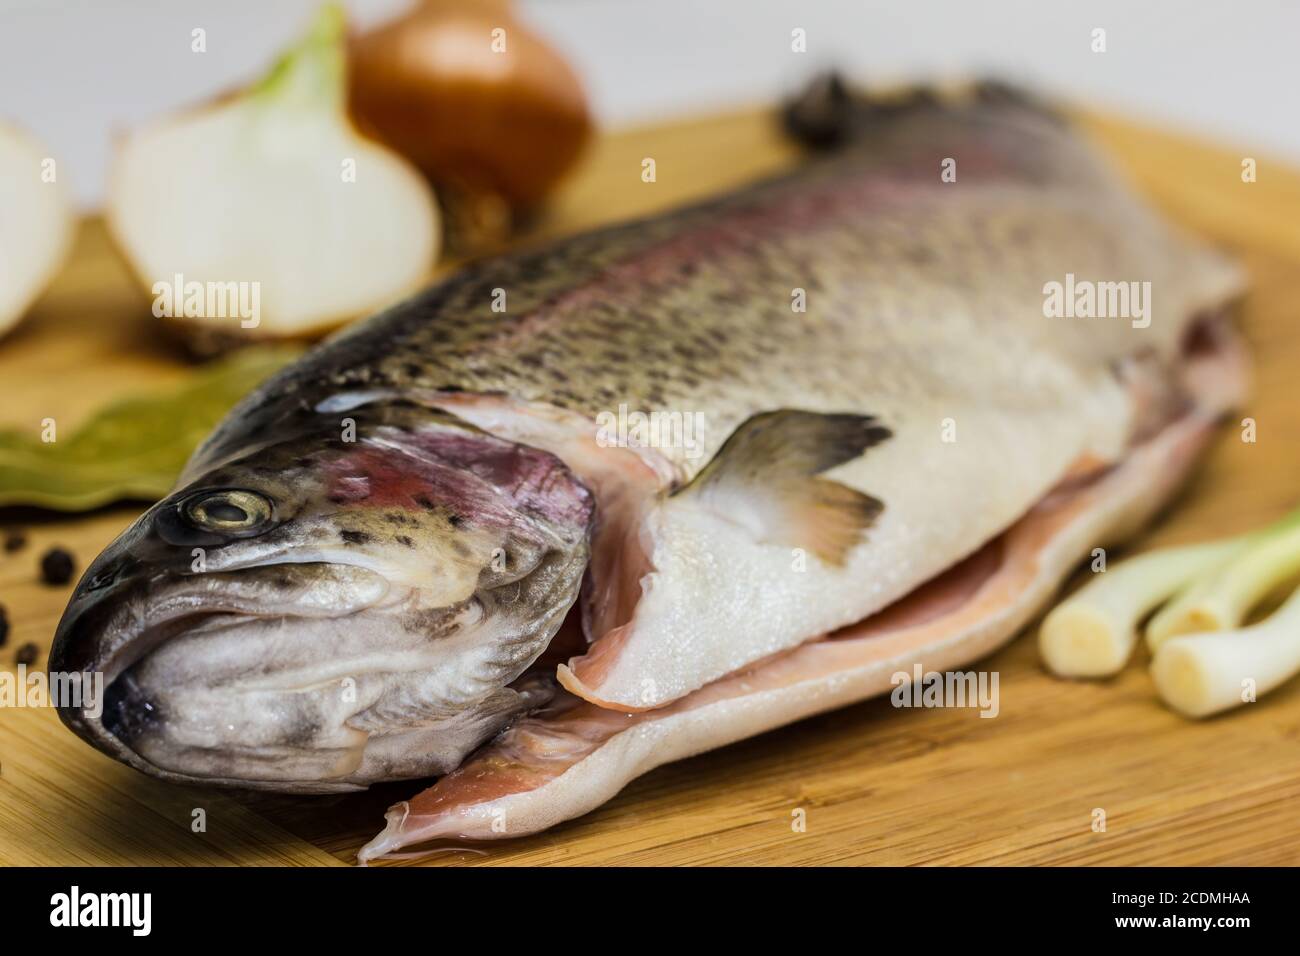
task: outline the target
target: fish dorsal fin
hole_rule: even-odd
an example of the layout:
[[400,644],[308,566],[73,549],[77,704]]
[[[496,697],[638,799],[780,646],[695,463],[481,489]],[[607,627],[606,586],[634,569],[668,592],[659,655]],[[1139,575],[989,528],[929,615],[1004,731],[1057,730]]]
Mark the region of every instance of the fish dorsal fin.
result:
[[1058,124],[1064,121],[1058,110],[1016,86],[993,79],[953,86],[921,85],[873,92],[853,88],[837,73],[830,71],[816,76],[784,107],[782,118],[786,132],[801,144],[815,150],[831,150],[868,139],[892,122],[922,113],[966,109],[1015,109],[1027,111]]
[[688,484],[672,493],[676,496],[691,496],[723,514],[756,523],[764,540],[808,549],[828,564],[839,566],[884,507],[881,501],[835,481],[818,477],[821,473],[853,459],[892,434],[873,417],[853,414],[825,414],[784,408],[754,415],[739,425],[708,464]]

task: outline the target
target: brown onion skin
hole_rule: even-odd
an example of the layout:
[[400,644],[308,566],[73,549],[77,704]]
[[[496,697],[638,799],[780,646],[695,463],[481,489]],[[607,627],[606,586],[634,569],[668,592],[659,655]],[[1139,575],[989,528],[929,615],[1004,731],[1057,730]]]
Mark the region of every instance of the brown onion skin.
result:
[[[498,194],[517,210],[527,210],[539,202],[574,163],[591,135],[592,126],[585,96],[577,76],[559,54],[517,20],[502,0],[426,0],[405,16],[350,41],[350,110],[360,127],[416,164],[435,184],[449,184],[460,190]],[[506,53],[492,52],[492,31],[499,27],[506,29]]]

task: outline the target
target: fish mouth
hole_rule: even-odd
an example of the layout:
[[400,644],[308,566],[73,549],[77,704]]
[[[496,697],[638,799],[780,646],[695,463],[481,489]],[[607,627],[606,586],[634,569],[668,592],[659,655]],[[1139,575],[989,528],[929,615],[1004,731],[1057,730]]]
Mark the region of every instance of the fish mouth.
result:
[[[119,581],[106,588],[96,588],[91,567],[59,624],[50,657],[51,672],[93,674],[103,682],[82,681],[103,690],[76,701],[59,701],[58,712],[65,725],[97,749],[151,775],[182,783],[223,784],[248,788],[323,792],[362,789],[338,780],[355,760],[340,752],[364,747],[364,734],[349,732],[349,746],[332,751],[306,746],[308,733],[281,746],[218,747],[205,755],[201,746],[184,753],[157,746],[168,720],[169,703],[158,692],[162,682],[150,670],[152,662],[165,652],[172,657],[171,672],[183,687],[188,676],[174,667],[185,643],[253,635],[265,641],[289,630],[350,626],[389,595],[390,587],[384,576],[363,567],[317,562],[262,565],[233,571],[187,574],[168,573]],[[238,669],[247,664],[235,661],[226,686],[210,691],[237,701]],[[204,691],[196,683],[192,693]]]

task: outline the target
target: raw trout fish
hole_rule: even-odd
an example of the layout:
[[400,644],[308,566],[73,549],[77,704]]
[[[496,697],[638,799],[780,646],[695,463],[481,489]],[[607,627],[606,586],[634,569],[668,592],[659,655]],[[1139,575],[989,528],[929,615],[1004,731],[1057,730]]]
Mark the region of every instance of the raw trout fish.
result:
[[[1166,226],[1053,111],[1000,86],[868,101],[823,82],[790,108],[787,124],[820,152],[792,173],[689,208],[481,262],[326,342],[248,397],[195,453],[173,494],[149,510],[87,569],[60,624],[50,667],[105,672],[104,707],[63,708],[63,721],[99,749],[164,779],[298,792],[346,791],[389,780],[441,777],[432,788],[394,808],[363,861],[439,842],[521,836],[588,812],[648,769],[889,690],[894,673],[954,669],[992,651],[1025,625],[1082,557],[1131,533],[1176,490],[1221,417],[1244,394],[1245,358],[1224,314],[1243,286],[1235,266]],[[1075,297],[1064,313],[1049,304],[1062,287]]]

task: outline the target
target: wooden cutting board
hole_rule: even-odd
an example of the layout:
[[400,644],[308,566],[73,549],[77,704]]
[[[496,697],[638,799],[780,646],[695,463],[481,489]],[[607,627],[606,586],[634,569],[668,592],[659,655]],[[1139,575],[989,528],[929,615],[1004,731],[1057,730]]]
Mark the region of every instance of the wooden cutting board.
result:
[[[1118,678],[1102,683],[1061,683],[1041,671],[1032,637],[1022,637],[980,666],[1001,672],[1001,715],[988,721],[972,710],[896,711],[883,700],[867,702],[650,773],[592,814],[541,835],[493,848],[485,855],[449,852],[432,863],[717,864],[1300,864],[1300,679],[1254,705],[1210,721],[1190,724],[1164,709],[1154,697],[1144,654]],[[1,709],[0,714],[0,864],[343,864],[381,826],[384,807],[419,790],[419,784],[396,784],[345,797],[283,798],[169,786],[146,778],[98,754],[66,732],[50,709]],[[1300,173],[1252,152],[1216,148],[1120,122],[1088,118],[1087,125],[1171,216],[1239,254],[1254,279],[1241,319],[1259,360],[1256,396],[1242,413],[1258,422],[1258,442],[1247,445],[1227,426],[1205,466],[1141,547],[1227,534],[1274,518],[1300,499],[1300,401]],[[36,430],[47,416],[66,429],[111,398],[179,380],[187,368],[156,331],[147,298],[133,288],[99,221],[86,222],[69,266],[22,326],[0,344],[0,425]],[[762,115],[743,114],[608,136],[600,141],[530,238],[558,234],[702,196],[791,163],[795,157]],[[31,540],[25,551],[0,557],[0,602],[8,607],[13,630],[0,665],[12,669],[15,647],[32,640],[45,653],[70,589],[38,584],[38,556],[53,543],[70,547],[83,566],[141,510],[120,506],[78,518],[0,514],[0,526],[21,524]],[[1258,182],[1246,185],[1239,176],[1244,156],[1258,159]],[[641,160],[656,159],[657,182],[641,182]],[[1106,832],[1091,829],[1096,807],[1106,811]],[[206,832],[193,832],[195,810],[206,814]],[[807,820],[804,833],[791,826],[798,809]]]

